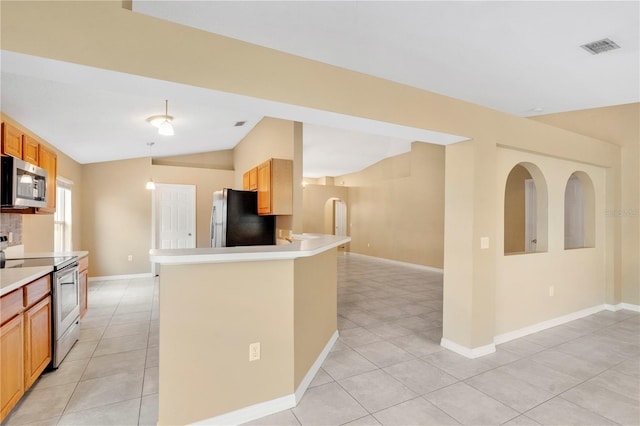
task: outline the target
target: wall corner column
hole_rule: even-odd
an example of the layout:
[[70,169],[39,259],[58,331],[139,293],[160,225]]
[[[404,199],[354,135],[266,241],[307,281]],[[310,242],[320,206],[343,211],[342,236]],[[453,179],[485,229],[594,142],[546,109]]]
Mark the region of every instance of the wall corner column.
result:
[[[495,318],[496,248],[496,215],[503,213],[496,211],[495,177],[497,148],[494,142],[475,139],[446,147],[445,186],[445,242],[442,346],[470,358],[474,358],[494,352]],[[488,239],[488,248],[481,248],[481,239]]]

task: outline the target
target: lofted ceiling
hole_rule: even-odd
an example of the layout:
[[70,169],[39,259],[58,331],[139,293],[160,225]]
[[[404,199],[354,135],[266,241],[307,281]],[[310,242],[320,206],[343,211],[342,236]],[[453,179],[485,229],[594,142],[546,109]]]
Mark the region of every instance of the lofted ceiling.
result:
[[[639,1],[498,2],[370,1],[133,1],[133,11],[432,91],[521,116],[544,114],[636,102],[640,101]],[[304,175],[308,177],[333,176],[360,170],[384,158],[410,150],[411,140],[447,144],[467,139],[462,135],[449,135],[228,94],[121,73],[2,51],[2,111],[37,133],[76,160],[85,163],[148,156],[168,156],[233,148],[265,115],[304,122]],[[175,137],[161,137],[144,121],[148,116],[164,113],[164,99],[169,99],[169,114],[174,116]],[[578,46],[608,37],[622,48],[599,55],[591,55]],[[247,121],[243,127],[233,126],[237,121]],[[156,142],[151,153],[146,142]]]

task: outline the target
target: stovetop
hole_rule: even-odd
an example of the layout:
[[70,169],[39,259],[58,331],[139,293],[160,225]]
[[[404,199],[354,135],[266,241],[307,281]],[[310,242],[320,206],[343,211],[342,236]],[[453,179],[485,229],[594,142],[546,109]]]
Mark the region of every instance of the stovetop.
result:
[[3,261],[0,261],[0,269],[45,266],[52,266],[55,271],[62,269],[78,261],[78,256],[57,256],[55,257],[27,258],[19,259],[7,259]]

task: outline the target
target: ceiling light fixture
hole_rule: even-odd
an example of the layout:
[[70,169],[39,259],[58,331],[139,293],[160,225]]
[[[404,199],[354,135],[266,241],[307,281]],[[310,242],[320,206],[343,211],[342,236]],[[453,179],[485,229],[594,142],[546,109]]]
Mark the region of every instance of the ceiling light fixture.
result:
[[174,130],[172,124],[173,117],[168,114],[168,100],[165,100],[165,115],[155,115],[145,119],[154,126],[158,128],[158,134],[166,136],[170,136],[174,135]]
[[146,184],[146,189],[149,190],[154,190],[156,189],[155,184],[152,178],[152,148],[155,143],[153,142],[148,142],[147,145],[149,146],[150,154],[150,173],[149,171],[150,176],[149,180]]

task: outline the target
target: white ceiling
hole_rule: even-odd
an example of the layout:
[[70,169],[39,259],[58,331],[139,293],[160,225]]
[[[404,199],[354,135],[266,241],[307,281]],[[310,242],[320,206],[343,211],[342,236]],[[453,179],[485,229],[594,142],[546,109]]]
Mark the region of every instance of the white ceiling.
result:
[[[639,2],[432,2],[337,1],[328,2],[135,1],[133,10],[139,12],[455,97],[518,115],[525,116],[636,102],[640,101]],[[304,122],[304,175],[308,177],[331,176],[357,171],[386,157],[408,151],[412,140],[443,144],[465,140],[464,135],[449,135],[212,91],[163,81],[2,51],[2,110],[81,163],[149,156],[147,142],[156,141],[152,154],[158,157],[233,148],[264,115]],[[160,137],[144,118],[164,112],[164,99],[169,99],[169,114],[174,116],[175,137]],[[577,46],[608,36],[623,48],[594,57]],[[248,121],[244,127],[232,127],[236,121]]]

